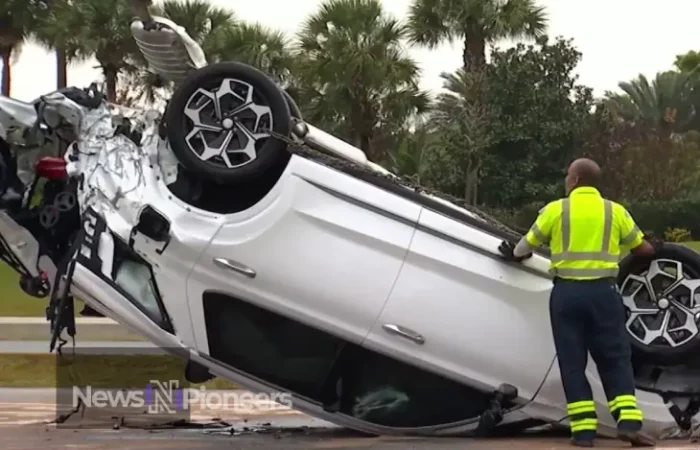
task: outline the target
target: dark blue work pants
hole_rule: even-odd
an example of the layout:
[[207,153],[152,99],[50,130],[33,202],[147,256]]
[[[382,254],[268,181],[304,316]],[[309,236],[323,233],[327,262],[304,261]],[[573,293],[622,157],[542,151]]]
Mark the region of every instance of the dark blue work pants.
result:
[[[625,327],[626,315],[621,297],[612,278],[587,281],[568,280],[556,278],[550,299],[550,317],[564,390],[569,405],[583,404],[593,400],[591,389],[585,374],[589,351],[596,364],[613,416],[618,422],[618,428],[622,431],[636,431],[642,428],[641,412],[636,408],[634,375],[631,360],[631,348]],[[592,428],[577,432],[572,425],[572,434],[575,439],[592,439],[596,433]],[[595,420],[595,413],[573,418],[570,411],[570,420],[587,418]],[[636,414],[640,415],[638,420],[628,420]],[[622,414],[622,409],[629,409]]]

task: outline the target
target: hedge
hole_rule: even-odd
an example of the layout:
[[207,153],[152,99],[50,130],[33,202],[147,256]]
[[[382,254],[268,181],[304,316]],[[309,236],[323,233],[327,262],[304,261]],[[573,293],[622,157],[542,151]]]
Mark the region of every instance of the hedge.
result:
[[683,228],[690,232],[692,239],[696,240],[700,239],[700,199],[696,198],[692,199],[683,199],[667,201],[629,202],[626,206],[641,229],[653,232],[655,236],[663,237],[666,230],[670,228]]
[[[663,237],[667,229],[674,228],[688,229],[693,240],[700,240],[700,198],[692,198],[667,201],[651,201],[621,202],[630,212],[641,229],[646,232],[652,232],[655,236]],[[487,209],[488,213],[521,232],[528,229],[535,220],[539,210],[546,203],[542,202],[535,202],[524,206],[516,211],[510,211]]]

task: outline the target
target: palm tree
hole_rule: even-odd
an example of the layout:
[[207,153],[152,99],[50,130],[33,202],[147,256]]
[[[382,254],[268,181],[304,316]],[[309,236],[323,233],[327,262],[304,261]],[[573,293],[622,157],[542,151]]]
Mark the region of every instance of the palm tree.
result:
[[386,150],[373,145],[374,138],[404,124],[409,118],[426,110],[429,103],[429,96],[418,88],[419,70],[416,63],[405,54],[401,41],[405,36],[405,28],[396,20],[386,15],[379,0],[327,0],[306,22],[299,34],[298,50],[302,56],[296,69],[303,82],[297,86],[303,93],[300,98],[310,99],[300,106],[310,120],[326,126],[363,150],[372,161],[384,158]]
[[463,197],[467,205],[477,205],[479,179],[485,152],[491,143],[490,116],[491,112],[486,97],[486,74],[481,71],[469,71],[463,67],[452,73],[441,73],[444,91],[438,96],[435,107],[431,112],[429,122],[438,139],[437,150],[430,153],[427,164],[433,172],[428,175],[441,190]]
[[198,42],[203,49],[209,61],[235,60],[252,65],[280,80],[288,78],[292,58],[288,46],[287,40],[283,33],[269,29],[258,24],[248,24],[238,20],[233,12],[211,6],[207,0],[166,0],[162,6],[154,10],[184,27],[193,39]]
[[690,72],[696,69],[700,64],[700,52],[694,51],[692,50],[684,54],[677,55],[675,60],[674,65],[679,71],[684,72]]
[[393,143],[395,150],[390,155],[392,171],[398,175],[410,178],[417,184],[421,184],[428,166],[426,162],[427,157],[439,141],[439,137],[425,120],[421,120],[413,129],[400,130],[397,134],[396,138]]
[[282,84],[289,84],[292,73],[291,69],[294,62],[294,56],[291,51],[288,40],[282,32],[270,29],[256,23],[250,24],[239,22],[222,28],[216,31],[211,39],[210,51],[208,55],[214,61],[234,60],[254,66]]
[[698,114],[695,106],[699,105],[695,88],[699,67],[690,72],[676,72],[672,71],[658,73],[651,82],[641,73],[637,78],[628,82],[622,82],[618,85],[624,94],[606,92],[606,105],[613,113],[626,120],[653,128],[665,134],[676,133],[682,133],[694,128],[698,122]]
[[[152,9],[154,14],[163,16],[184,27],[188,33],[202,48],[209,63],[224,60],[236,60],[255,66],[281,82],[288,80],[290,73],[289,67],[293,62],[287,41],[283,34],[266,28],[257,24],[247,24],[237,20],[232,11],[211,6],[209,2],[201,0],[168,0]],[[138,59],[137,70],[129,72],[125,79],[129,86],[130,94],[122,93],[122,97],[130,102],[139,101],[150,102],[162,96],[162,85],[166,91],[171,87],[167,83],[148,73],[145,61]]]
[[17,56],[25,39],[29,38],[39,16],[47,9],[47,5],[39,0],[2,0],[0,3],[0,56],[3,65],[2,80],[2,87],[1,91],[3,95],[9,96],[11,85],[11,65],[13,58]]
[[214,36],[218,30],[229,27],[236,22],[233,12],[212,6],[210,2],[205,0],[167,0],[162,4],[152,8],[155,15],[161,15],[171,20],[184,28],[191,37],[202,46],[202,48],[207,56],[211,54],[215,44]]
[[66,32],[65,24],[61,23],[60,18],[65,16],[68,11],[61,11],[71,7],[71,0],[52,0],[50,7],[45,15],[39,19],[37,25],[32,31],[32,38],[47,49],[54,51],[56,60],[57,74],[56,84],[58,89],[66,87],[67,83],[67,70],[68,64],[71,59],[76,59],[76,55],[69,55],[66,51],[66,42],[71,38],[71,34]]
[[464,44],[463,51],[463,66],[474,70],[483,67],[486,62],[485,51],[487,44],[508,38],[535,38],[544,34],[547,26],[547,18],[544,7],[537,6],[534,0],[413,0],[409,12],[410,42],[434,48],[444,41],[462,40]]
[[139,53],[130,31],[130,25],[133,17],[128,0],[73,0],[69,8],[60,8],[55,19],[69,31],[72,37],[64,42],[66,53],[82,59],[93,57],[97,60],[104,75],[108,100],[114,102],[117,96],[117,83],[119,74],[134,67],[134,57]]

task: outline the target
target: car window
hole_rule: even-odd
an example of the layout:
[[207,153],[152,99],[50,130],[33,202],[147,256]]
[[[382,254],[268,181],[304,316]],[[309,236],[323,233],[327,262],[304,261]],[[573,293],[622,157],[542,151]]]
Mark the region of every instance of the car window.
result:
[[232,297],[217,293],[205,293],[203,300],[210,356],[252,376],[323,404],[326,410],[343,413],[364,421],[391,427],[420,427],[457,422],[478,417],[488,408],[489,395],[480,391],[350,343],[321,331]]
[[487,409],[489,398],[484,393],[440,376],[363,348],[353,347],[343,353],[341,364],[344,368],[341,378],[344,386],[341,412],[371,423],[393,427],[423,427],[457,422],[478,417]]
[[308,398],[317,399],[323,384],[342,346],[344,341],[317,330],[240,300],[219,293],[205,293],[203,297],[207,336],[211,356],[237,369]]

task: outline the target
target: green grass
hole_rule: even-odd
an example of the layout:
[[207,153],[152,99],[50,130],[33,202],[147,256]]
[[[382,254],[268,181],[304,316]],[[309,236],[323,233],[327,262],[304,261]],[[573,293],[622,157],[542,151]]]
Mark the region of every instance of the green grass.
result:
[[[0,360],[0,387],[67,387],[76,386],[83,387],[88,385],[100,388],[141,388],[152,380],[178,380],[182,385],[186,383],[184,376],[185,360],[171,355],[104,355],[82,354],[71,355],[70,350],[61,358],[54,354],[4,354]],[[236,389],[235,385],[223,379],[217,378],[201,384],[209,389]]]
[[[0,262],[0,317],[6,317],[10,316],[19,317],[41,317],[45,315],[45,311],[48,304],[48,298],[37,298],[26,295],[19,287],[19,275],[6,264]],[[77,301],[75,307],[76,315],[84,308],[82,302]]]
[[693,241],[684,243],[683,244],[696,251],[700,252],[700,241]]

